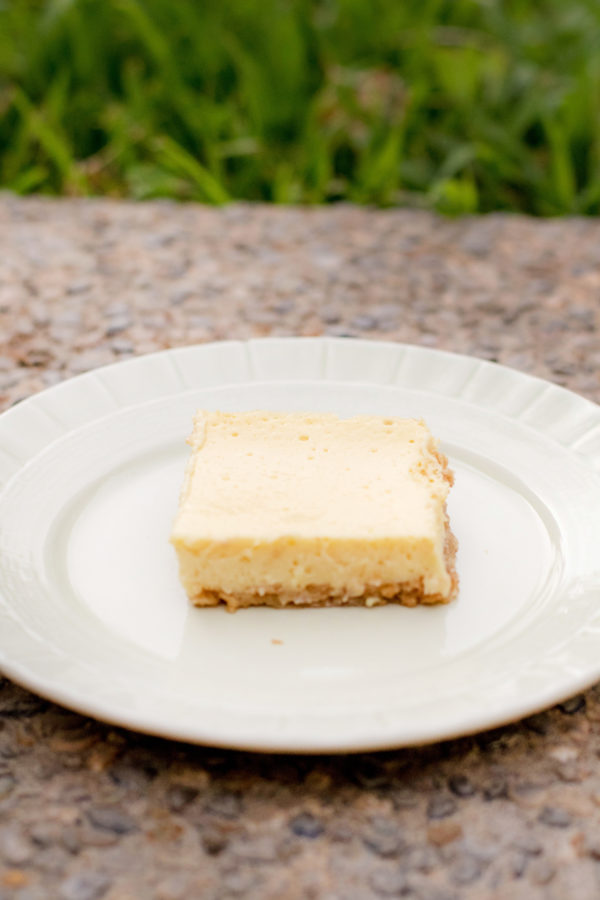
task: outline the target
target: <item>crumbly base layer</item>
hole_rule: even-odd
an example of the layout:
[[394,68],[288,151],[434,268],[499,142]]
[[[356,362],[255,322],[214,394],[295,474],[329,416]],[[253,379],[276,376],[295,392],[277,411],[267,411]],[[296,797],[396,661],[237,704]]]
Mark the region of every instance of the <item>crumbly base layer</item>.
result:
[[197,595],[190,598],[194,605],[202,607],[214,606],[224,603],[230,613],[238,609],[256,606],[266,606],[274,608],[297,607],[365,606],[370,607],[391,603],[411,607],[419,605],[433,605],[449,603],[458,592],[458,577],[455,566],[455,560],[458,544],[448,525],[446,529],[444,552],[446,564],[451,580],[451,588],[448,595],[436,594],[424,594],[422,580],[403,584],[367,585],[360,594],[351,594],[347,592],[333,592],[330,587],[322,585],[310,585],[300,591],[292,591],[272,586],[236,593],[230,593],[214,589],[204,589]]
[[274,608],[301,607],[364,606],[371,607],[391,603],[412,607],[422,604],[436,604],[448,602],[450,598],[439,595],[424,595],[417,586],[387,585],[382,588],[366,588],[364,592],[358,596],[346,594],[334,594],[325,586],[316,586],[312,585],[299,592],[274,591],[271,586],[268,593],[259,591],[230,594],[220,591],[204,591],[200,596],[192,598],[193,605],[205,607],[225,603],[229,612],[233,612],[240,608],[256,606],[266,606]]

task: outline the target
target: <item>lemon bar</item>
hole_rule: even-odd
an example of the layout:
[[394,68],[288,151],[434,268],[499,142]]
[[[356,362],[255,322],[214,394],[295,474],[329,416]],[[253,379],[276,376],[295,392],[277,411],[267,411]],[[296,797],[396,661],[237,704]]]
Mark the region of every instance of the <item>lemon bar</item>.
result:
[[298,606],[403,604],[407,605],[447,603],[457,594],[458,584],[455,563],[457,543],[450,529],[445,503],[454,477],[424,421],[371,415],[340,418],[331,414],[308,414],[255,411],[236,413],[201,411],[195,415],[189,459],[171,538],[177,553],[181,581],[191,601],[200,607],[225,603],[230,610],[259,604],[274,607]]

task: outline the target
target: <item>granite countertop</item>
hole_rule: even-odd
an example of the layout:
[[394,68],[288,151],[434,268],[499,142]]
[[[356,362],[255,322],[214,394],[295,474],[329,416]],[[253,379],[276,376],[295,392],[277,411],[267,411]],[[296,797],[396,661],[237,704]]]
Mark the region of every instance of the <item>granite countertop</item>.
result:
[[[414,898],[418,900],[500,898],[597,898],[600,894],[600,691],[598,687],[518,723],[473,736],[420,748],[345,756],[274,756],[191,746],[136,734],[91,720],[32,695],[6,680],[0,680],[0,899],[155,900],[210,898]],[[488,358],[546,378],[600,402],[600,221],[579,219],[543,221],[504,215],[450,221],[416,211],[374,211],[346,206],[300,209],[237,205],[222,210],[165,203],[136,204],[115,201],[22,199],[0,194],[0,409],[67,377],[136,354],[203,341],[273,335],[345,335],[409,342]]]

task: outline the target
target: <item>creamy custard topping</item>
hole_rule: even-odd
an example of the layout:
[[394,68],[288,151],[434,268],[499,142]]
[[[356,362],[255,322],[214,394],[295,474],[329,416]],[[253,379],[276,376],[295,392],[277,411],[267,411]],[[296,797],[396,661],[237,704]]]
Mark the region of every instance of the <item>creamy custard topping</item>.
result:
[[207,602],[211,591],[218,595],[278,594],[292,597],[299,592],[329,590],[332,597],[359,597],[379,588],[400,583],[442,600],[450,598],[455,582],[448,561],[446,502],[451,480],[445,461],[423,421],[370,415],[343,419],[327,414],[231,413],[199,411],[190,440],[192,450],[171,539],[178,552],[182,580],[190,597]]

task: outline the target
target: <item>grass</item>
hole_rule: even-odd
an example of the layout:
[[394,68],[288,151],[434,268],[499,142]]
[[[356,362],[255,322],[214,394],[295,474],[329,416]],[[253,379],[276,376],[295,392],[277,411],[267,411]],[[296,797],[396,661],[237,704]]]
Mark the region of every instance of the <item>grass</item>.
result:
[[541,215],[600,213],[600,2],[593,0],[269,0],[0,0],[0,187],[20,193],[164,197],[220,204],[235,199],[308,204],[343,200],[366,204],[427,206],[452,214],[511,209]]

